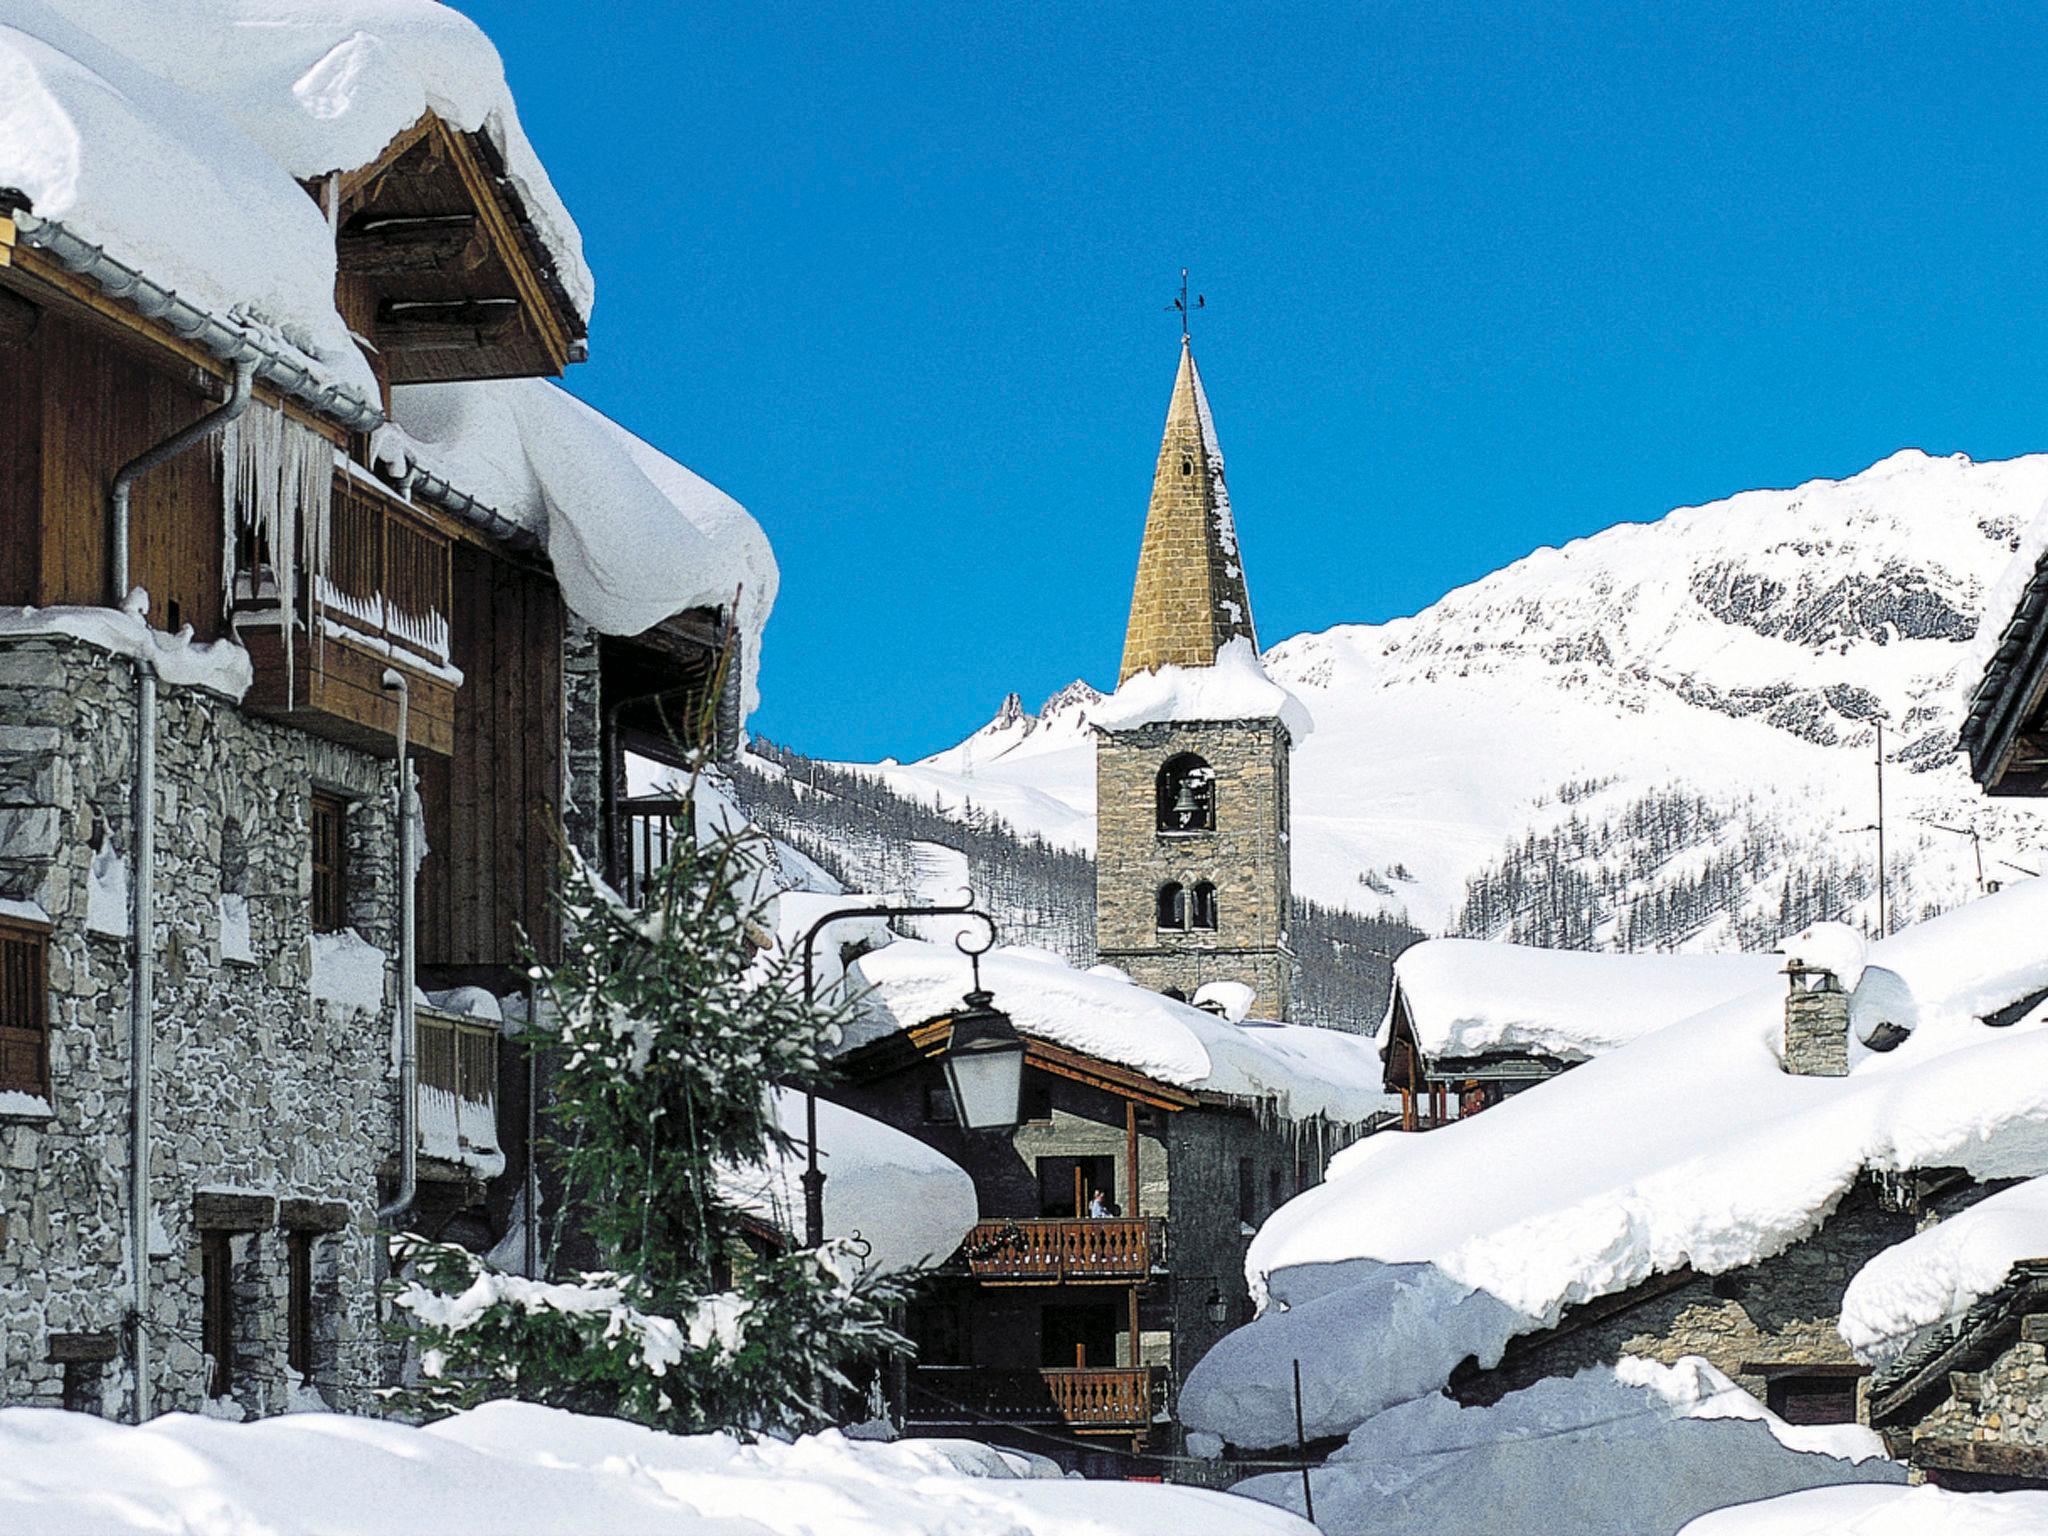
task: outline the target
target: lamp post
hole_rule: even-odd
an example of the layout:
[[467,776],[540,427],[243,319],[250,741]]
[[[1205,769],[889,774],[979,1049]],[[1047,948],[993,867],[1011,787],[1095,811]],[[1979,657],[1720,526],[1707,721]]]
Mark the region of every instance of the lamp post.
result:
[[957,935],[954,944],[970,957],[974,978],[963,1009],[954,1015],[943,1065],[957,1122],[964,1131],[1012,1129],[1019,1123],[1025,1045],[1009,1018],[992,1007],[992,995],[981,987],[978,958],[994,944],[992,931],[989,944],[970,950]]
[[[992,916],[976,907],[970,899],[953,905],[915,905],[879,904],[837,909],[823,914],[807,929],[801,942],[805,1003],[815,1002],[815,941],[824,928],[836,922],[865,917],[970,916],[987,925],[989,943],[975,953],[978,988],[978,954],[993,946],[997,929]],[[827,1177],[819,1165],[816,1089],[806,1087],[806,1170],[801,1177],[805,1207],[805,1247],[816,1249],[824,1244],[823,1188]]]

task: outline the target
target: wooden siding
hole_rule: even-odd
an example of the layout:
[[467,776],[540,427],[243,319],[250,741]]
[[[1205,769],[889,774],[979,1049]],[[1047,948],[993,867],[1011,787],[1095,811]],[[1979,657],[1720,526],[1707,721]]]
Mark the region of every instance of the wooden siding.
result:
[[522,928],[551,956],[555,926],[552,899],[560,856],[558,841],[562,753],[561,644],[564,622],[559,594],[547,578],[468,546],[456,547],[453,570],[454,662],[466,679],[456,694],[452,759],[421,761],[420,778],[429,852],[423,864],[418,919],[421,964],[432,968],[514,966],[520,962]]
[[[39,550],[41,518],[41,333],[48,328],[38,324],[33,332],[8,344],[0,338],[0,603],[18,606],[38,602]],[[0,290],[0,301],[11,300],[12,294]]]

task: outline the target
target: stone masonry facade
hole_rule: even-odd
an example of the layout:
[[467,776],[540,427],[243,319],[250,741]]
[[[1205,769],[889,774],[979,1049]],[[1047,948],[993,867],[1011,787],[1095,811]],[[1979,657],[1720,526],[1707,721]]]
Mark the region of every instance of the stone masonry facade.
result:
[[[1287,944],[1292,890],[1289,853],[1289,737],[1278,720],[1162,723],[1097,735],[1097,944],[1099,961],[1126,970],[1142,985],[1158,990],[1177,989],[1190,998],[1207,981],[1235,980],[1251,985],[1258,996],[1253,1009],[1261,1017],[1287,1018],[1293,958]],[[1199,755],[1214,772],[1214,831],[1164,832],[1158,827],[1157,786],[1162,766],[1183,752]],[[1169,881],[1190,889],[1201,880],[1215,884],[1218,916],[1214,930],[1168,930],[1158,926],[1157,893]]]
[[[1911,1429],[1909,1456],[1922,1445],[1967,1448],[1990,1466],[2026,1467],[2037,1478],[2048,1468],[2048,1313],[2023,1318],[2021,1335],[1983,1370],[1951,1373],[1949,1398]],[[1986,1447],[2027,1454],[2023,1457],[1986,1455]]]
[[[346,800],[347,918],[361,940],[390,953],[396,866],[393,776],[389,762],[243,713],[234,703],[199,688],[164,685],[159,695],[155,1052],[151,1352],[156,1409],[197,1410],[207,1401],[210,1362],[202,1354],[202,1226],[225,1233],[233,1298],[231,1396],[244,1413],[270,1413],[305,1397],[287,1366],[288,1247],[310,1245],[313,1389],[336,1409],[364,1409],[384,1370],[375,1215],[382,1175],[396,1155],[399,1110],[389,980],[342,986],[319,970],[310,922],[311,796],[317,788]],[[83,1397],[106,1414],[126,1412],[132,1390],[127,1219],[130,958],[125,907],[102,874],[130,867],[136,699],[132,664],[74,639],[38,636],[0,641],[0,898],[37,903],[49,917],[50,1086],[47,1102],[0,1118],[0,1403],[56,1405],[65,1398],[66,1355],[83,1337],[114,1356],[94,1363]],[[248,910],[248,959],[224,952],[228,911]]]

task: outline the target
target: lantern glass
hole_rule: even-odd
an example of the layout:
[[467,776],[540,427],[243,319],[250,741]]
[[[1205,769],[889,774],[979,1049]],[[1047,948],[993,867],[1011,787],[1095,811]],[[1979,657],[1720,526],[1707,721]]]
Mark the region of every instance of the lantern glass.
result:
[[1220,1325],[1226,1321],[1228,1313],[1227,1304],[1219,1288],[1213,1286],[1205,1304],[1205,1312],[1210,1323]]
[[968,1130],[1005,1129],[1019,1124],[1025,1047],[1007,1017],[988,1008],[989,994],[975,993],[968,998],[969,1008],[954,1020],[952,1038],[943,1063],[958,1123]]

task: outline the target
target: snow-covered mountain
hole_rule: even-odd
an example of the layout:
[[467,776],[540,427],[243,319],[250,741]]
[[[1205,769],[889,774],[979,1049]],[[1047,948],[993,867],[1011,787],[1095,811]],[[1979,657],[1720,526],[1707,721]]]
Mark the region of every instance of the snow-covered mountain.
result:
[[[2048,493],[2048,454],[1984,464],[1905,450],[1850,478],[1740,495],[1537,552],[1407,618],[1295,636],[1266,652],[1269,673],[1298,693],[1316,723],[1295,757],[1295,881],[1301,896],[1406,917],[1421,927],[1576,944],[1706,948],[1743,946],[1821,916],[1875,922],[1875,725],[1883,723],[1892,923],[1960,902],[1977,889],[1975,828],[1989,879],[2037,869],[2043,822],[2023,803],[1989,801],[1976,792],[1951,749],[1971,678],[1960,677],[1985,594]],[[933,758],[870,768],[899,792],[958,811],[971,804],[1066,847],[1093,844],[1093,757],[1087,718],[1101,695],[1078,682],[1031,716],[1013,695],[987,727]]]

